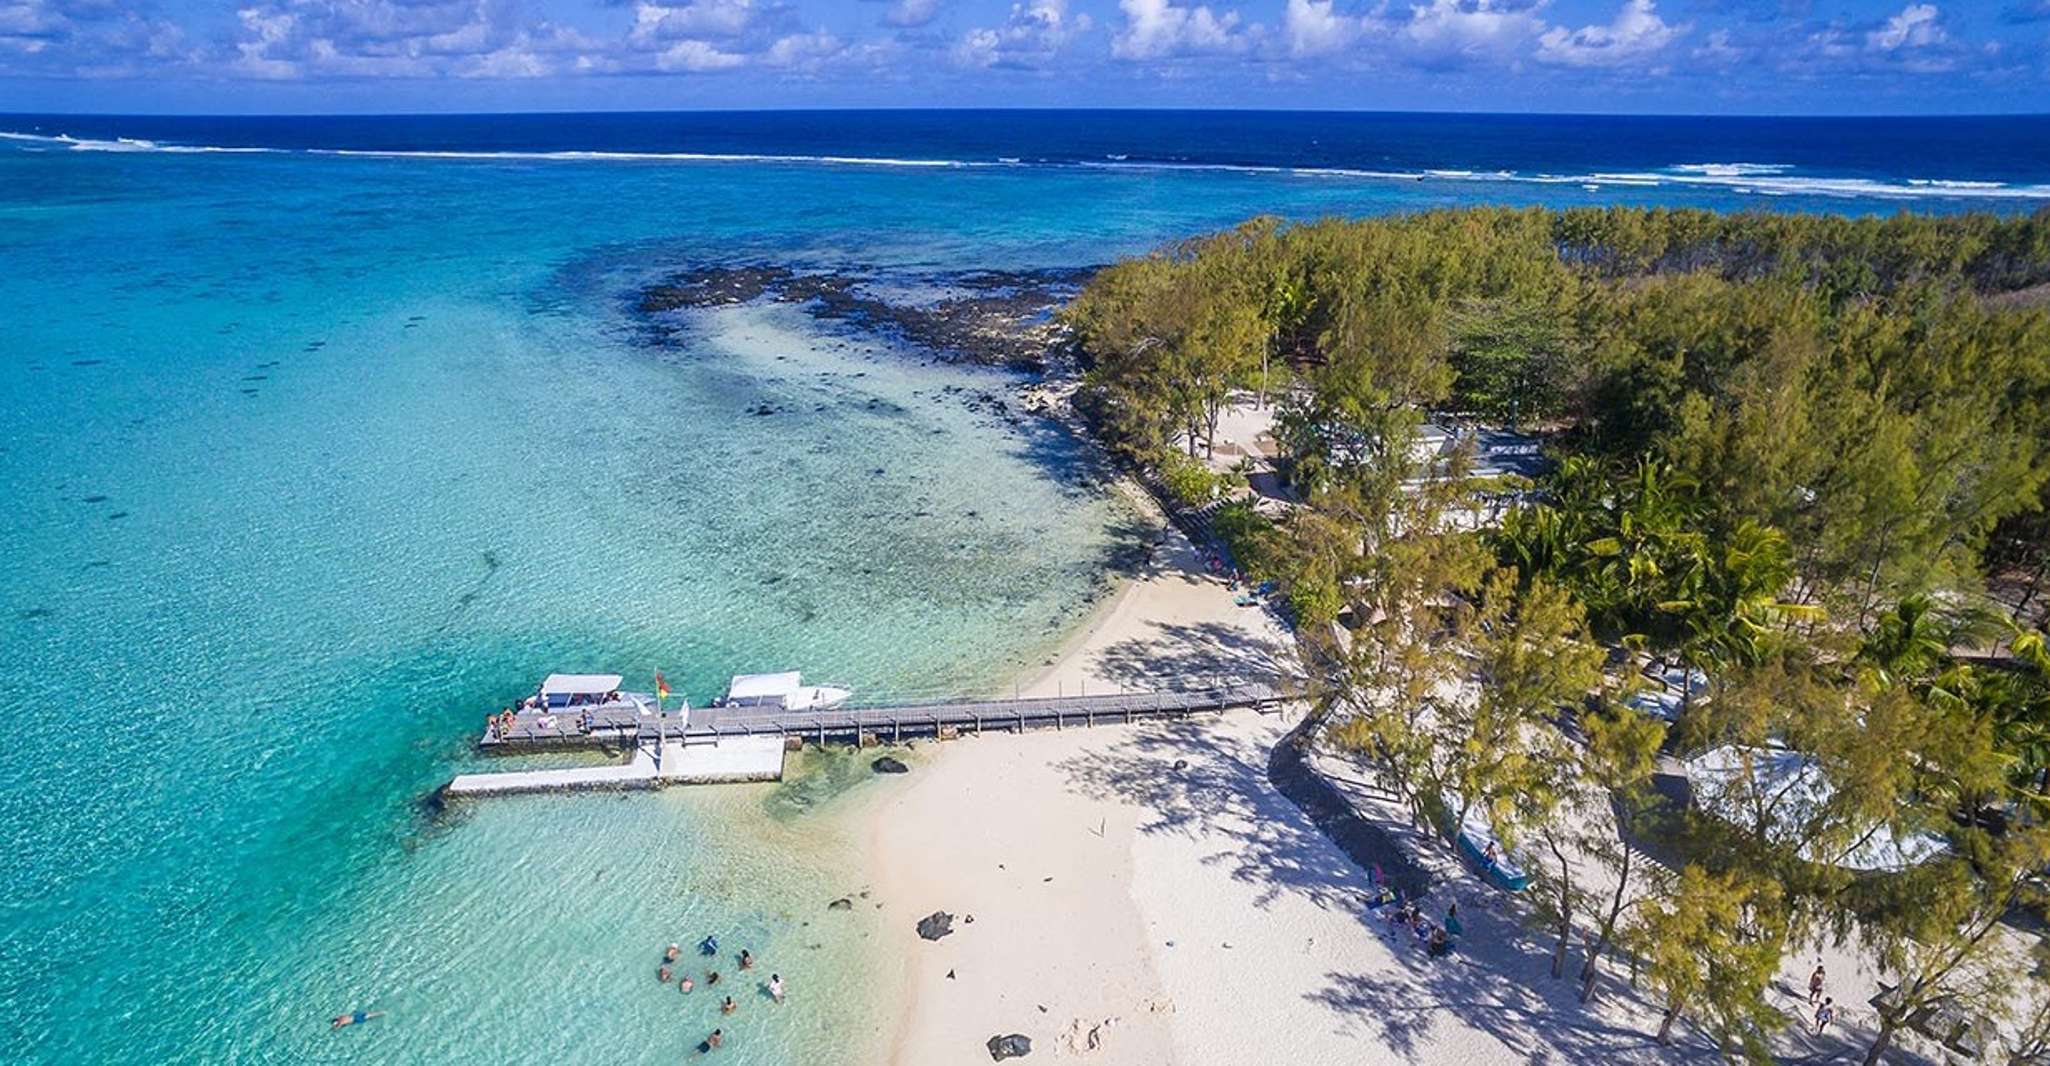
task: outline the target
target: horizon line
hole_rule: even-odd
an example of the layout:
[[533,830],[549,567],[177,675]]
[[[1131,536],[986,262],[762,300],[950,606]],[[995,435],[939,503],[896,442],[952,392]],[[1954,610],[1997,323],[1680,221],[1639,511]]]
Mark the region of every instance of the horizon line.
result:
[[1637,112],[1356,108],[1181,107],[1098,105],[1076,106],[950,106],[906,105],[859,106],[810,105],[781,107],[630,108],[613,110],[539,108],[501,111],[396,110],[390,111],[266,111],[232,112],[198,111],[0,111],[0,116],[102,119],[476,118],[501,118],[530,116],[849,114],[897,113],[960,114],[1017,113],[1071,114],[1076,113],[1195,114],[1472,117],[1477,118],[1570,118],[1723,120],[1794,119],[1864,120],[1919,120],[2050,119],[2050,111],[1853,113],[1849,112]]

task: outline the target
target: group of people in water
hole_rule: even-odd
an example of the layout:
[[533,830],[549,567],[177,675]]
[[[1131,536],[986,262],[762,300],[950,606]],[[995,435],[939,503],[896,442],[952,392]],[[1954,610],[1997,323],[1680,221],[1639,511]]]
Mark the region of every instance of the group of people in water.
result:
[[[674,982],[682,993],[690,994],[697,985],[688,975],[677,976],[676,969],[682,951],[678,944],[672,943],[665,948],[657,979],[664,985]],[[779,974],[772,974],[761,987],[775,1003],[782,1004],[785,999],[785,989]],[[716,1027],[698,1047],[700,1054],[719,1048],[723,1041],[723,1030]],[[698,944],[698,953],[705,958],[716,958],[719,953],[718,940],[713,936],[708,936]],[[719,1009],[722,1015],[732,1015],[740,1008],[738,1003],[730,993],[722,998]],[[753,970],[756,961],[749,950],[743,949],[736,958],[741,971]],[[707,970],[703,982],[708,988],[720,984],[721,976],[718,970]]]

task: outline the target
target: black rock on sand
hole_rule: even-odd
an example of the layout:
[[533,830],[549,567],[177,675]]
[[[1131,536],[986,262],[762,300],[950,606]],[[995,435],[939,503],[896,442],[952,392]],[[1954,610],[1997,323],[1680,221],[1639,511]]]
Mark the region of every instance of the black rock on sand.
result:
[[986,1045],[993,1060],[999,1062],[1016,1057],[1023,1057],[1030,1054],[1032,1048],[1030,1039],[1022,1034],[995,1035],[989,1039]]
[[931,941],[936,941],[952,932],[953,915],[943,911],[937,911],[918,921],[916,927],[918,935],[922,938]]

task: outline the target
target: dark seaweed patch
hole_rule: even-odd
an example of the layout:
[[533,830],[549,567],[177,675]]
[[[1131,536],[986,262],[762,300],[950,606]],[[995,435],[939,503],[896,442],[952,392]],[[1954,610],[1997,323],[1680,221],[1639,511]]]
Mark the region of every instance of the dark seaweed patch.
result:
[[48,618],[54,615],[53,609],[45,607],[31,607],[17,611],[18,620],[31,621]]
[[105,502],[110,498],[105,495],[94,494],[83,497],[81,502],[88,504],[95,504]]
[[86,359],[72,360],[70,365],[76,367],[88,367],[102,365],[106,360],[96,359]]
[[123,519],[129,516],[129,512],[123,511],[115,511],[106,516],[107,520],[111,521]]

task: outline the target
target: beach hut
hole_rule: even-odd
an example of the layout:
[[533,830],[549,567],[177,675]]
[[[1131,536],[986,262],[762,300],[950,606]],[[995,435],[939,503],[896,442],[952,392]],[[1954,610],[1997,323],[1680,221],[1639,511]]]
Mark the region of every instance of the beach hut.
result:
[[[1684,769],[1694,804],[1710,815],[1735,825],[1749,824],[1751,780],[1759,791],[1784,802],[1814,809],[1827,804],[1834,791],[1811,756],[1776,746],[1754,747],[1727,745],[1710,750],[1685,762]],[[1812,841],[1801,846],[1798,854],[1806,861],[1858,872],[1900,871],[1925,861],[1945,849],[1945,840],[1935,832],[1922,832],[1896,836],[1877,823],[1847,848],[1825,854]]]

